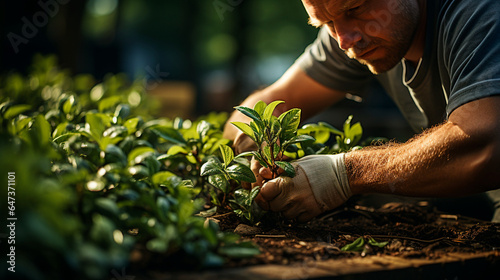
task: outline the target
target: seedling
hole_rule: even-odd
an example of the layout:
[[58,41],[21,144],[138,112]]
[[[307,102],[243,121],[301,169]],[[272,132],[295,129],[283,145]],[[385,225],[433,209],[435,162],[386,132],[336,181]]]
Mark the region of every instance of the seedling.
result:
[[388,243],[387,241],[383,242],[379,242],[374,239],[374,238],[370,236],[369,238],[360,237],[351,243],[346,245],[341,248],[341,251],[362,252],[361,253],[362,256],[365,256],[370,249],[370,246],[382,248],[386,246]]
[[252,183],[257,181],[251,169],[245,164],[239,161],[240,157],[235,158],[233,150],[228,145],[220,145],[220,149],[223,161],[222,163],[217,157],[210,158],[201,168],[201,176],[208,176],[208,182],[219,190],[222,191],[223,195],[222,201],[219,201],[216,195],[212,195],[212,202],[216,205],[225,207],[228,195],[232,192],[231,181],[236,181],[239,185],[242,182],[247,182]]
[[295,177],[295,171],[292,165],[288,162],[284,160],[284,153],[290,145],[307,142],[315,142],[314,138],[308,135],[297,135],[297,129],[300,123],[301,110],[296,108],[286,111],[278,117],[273,115],[275,108],[285,101],[275,101],[267,105],[264,101],[259,101],[253,109],[242,106],[235,107],[236,110],[251,118],[251,122],[248,124],[241,122],[231,122],[233,124],[256,143],[257,147],[257,151],[242,153],[241,156],[253,156],[263,166],[270,169],[274,179],[279,173],[280,168],[284,170],[285,175],[291,177]]
[[[310,142],[301,144],[301,149],[295,149],[296,156],[295,154],[290,156],[301,157],[306,155],[319,154],[335,154],[360,149],[359,143],[362,137],[363,131],[362,127],[360,123],[351,124],[353,117],[351,114],[343,124],[343,131],[340,130],[325,122],[320,122],[316,124],[306,124],[296,132],[300,135],[304,134],[313,136],[317,141],[313,143]],[[330,141],[331,135],[335,135],[335,143],[331,145],[326,144]]]

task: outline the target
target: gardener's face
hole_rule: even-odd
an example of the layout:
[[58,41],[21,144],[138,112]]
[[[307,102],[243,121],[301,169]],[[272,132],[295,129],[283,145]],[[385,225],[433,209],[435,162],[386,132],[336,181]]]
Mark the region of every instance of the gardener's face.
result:
[[383,73],[396,66],[409,50],[419,22],[419,8],[417,0],[301,0],[310,18],[310,24],[317,27],[327,25],[330,34],[337,42],[340,48],[349,56],[368,66],[373,73]]

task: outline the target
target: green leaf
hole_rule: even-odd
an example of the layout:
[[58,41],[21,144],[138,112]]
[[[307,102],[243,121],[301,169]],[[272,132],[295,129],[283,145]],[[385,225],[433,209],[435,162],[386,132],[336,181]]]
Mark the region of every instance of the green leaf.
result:
[[114,113],[114,117],[115,123],[119,120],[117,119],[122,119],[122,120],[126,118],[130,115],[131,112],[130,107],[128,104],[121,104],[117,106]]
[[112,200],[108,198],[100,197],[101,198],[96,198],[95,201],[96,206],[104,211],[114,215],[118,215],[119,213],[119,209],[116,203]]
[[53,142],[57,144],[59,144],[66,141],[72,137],[76,135],[81,135],[81,133],[71,132],[69,133],[68,133],[60,135],[53,139]]
[[95,113],[89,113],[85,115],[86,123],[86,129],[91,135],[95,140],[99,141],[103,136],[103,134],[107,126],[109,126],[110,122],[110,118],[107,116],[103,114]]
[[317,124],[306,124],[297,131],[298,136],[299,135],[309,135],[315,138],[317,143],[325,143],[330,139],[331,133],[330,129],[326,127],[321,126]]
[[140,120],[140,118],[131,118],[133,119],[128,119],[124,124],[127,130],[129,135],[135,133],[137,130],[137,126]]
[[71,113],[73,108],[75,105],[76,101],[75,96],[72,95],[67,98],[68,99],[64,102],[63,107],[63,111],[66,115],[67,114]]
[[273,158],[276,159],[280,153],[281,152],[280,150],[280,146],[276,143],[274,143],[273,146]]
[[254,151],[250,151],[248,152],[244,152],[239,154],[234,158],[236,159],[250,156],[254,156],[256,152]]
[[209,176],[219,174],[224,174],[224,170],[222,164],[216,161],[211,159],[204,164],[202,165],[200,175],[203,176]]
[[344,134],[343,132],[327,123],[323,122],[319,122],[318,125],[327,129],[332,133],[336,134],[337,135],[343,136]]
[[253,151],[255,152],[252,152],[255,158],[256,159],[258,160],[260,164],[264,167],[269,168],[269,165],[268,164],[261,155],[260,153]]
[[209,131],[211,126],[208,122],[203,120],[197,125],[197,129],[196,129],[198,134],[199,134],[200,139],[203,140],[204,137],[207,136],[207,135]]
[[248,199],[250,195],[250,190],[244,189],[245,188],[240,188],[234,191],[234,196],[235,200],[234,201],[239,207],[243,209],[249,206],[250,206],[247,202],[251,201],[249,200]]
[[155,173],[152,177],[152,181],[155,185],[159,186],[159,185],[168,183],[170,179],[177,177],[176,175],[171,172],[167,171],[163,171],[161,172]]
[[265,109],[263,114],[262,117],[263,120],[271,120],[271,116],[272,116],[275,109],[277,105],[278,105],[285,102],[283,101],[281,101],[277,100],[279,101],[274,101],[269,104]]
[[233,107],[237,110],[243,114],[247,116],[256,121],[260,121],[262,120],[259,114],[254,110],[250,108],[242,106],[236,106],[238,107]]
[[25,129],[32,120],[32,118],[28,117],[24,118],[14,119],[11,120],[11,124],[9,127],[9,132],[13,134],[13,135],[17,135],[20,132]]
[[350,127],[349,132],[346,132],[345,137],[351,140],[350,141],[350,142],[345,144],[349,144],[351,147],[356,145],[361,139],[363,131],[362,128],[361,124],[358,122]]
[[270,146],[265,146],[262,151],[264,158],[268,163],[272,163],[274,159],[274,158],[271,154]]
[[369,237],[368,242],[368,244],[382,248],[388,244],[388,241],[382,242],[377,242],[374,238],[370,237]]
[[119,126],[115,125],[107,129],[103,132],[103,136],[112,138],[123,137],[127,136],[128,132],[127,128],[123,126]]
[[47,144],[51,141],[51,127],[49,123],[42,115],[39,115],[34,118],[34,121],[30,128],[30,132],[31,138],[34,143],[32,142],[33,145],[45,146]]
[[267,105],[266,103],[260,100],[261,101],[259,101],[255,104],[254,109],[260,116],[262,116]]
[[316,139],[314,137],[307,135],[297,135],[286,142],[282,144],[285,146],[289,146],[288,145],[300,143],[305,142],[315,142]]
[[242,122],[231,122],[231,124],[232,124],[242,131],[242,132],[248,136],[253,140],[256,141],[256,139],[254,133],[254,132],[250,126],[250,125],[247,124]]
[[158,126],[152,129],[152,131],[158,136],[168,141],[178,144],[187,144],[187,142],[179,131],[173,128],[168,127],[164,126]]
[[128,168],[128,172],[135,178],[137,179],[141,179],[147,177],[148,177],[151,175],[148,168],[142,165],[135,165]]
[[341,250],[342,251],[362,251],[364,247],[365,241],[363,237],[359,237],[353,242],[342,247]]
[[261,187],[259,186],[257,186],[253,188],[252,189],[250,193],[250,197],[249,195],[250,202],[251,200],[252,202],[259,193],[261,189]]
[[262,132],[264,131],[263,122],[261,121],[259,122],[252,122],[251,121],[250,126],[254,134],[255,139],[253,140],[257,143],[258,147],[263,141],[263,137]]
[[106,163],[115,163],[119,164],[124,167],[127,165],[127,158],[126,156],[120,148],[114,145],[111,144],[106,147],[105,154],[104,158]]
[[349,132],[351,127],[351,123],[353,116],[352,115],[348,116],[348,117],[344,123],[343,128],[345,134],[349,134]]
[[279,121],[275,116],[271,116],[271,120],[268,122],[271,123],[271,133],[272,138],[268,139],[270,140],[270,143],[275,142],[277,139],[278,141],[279,136],[281,133],[281,125]]
[[59,124],[55,128],[52,133],[52,137],[55,138],[61,135],[66,133],[67,129],[66,130],[67,126],[68,128],[69,122],[63,122]]
[[285,141],[292,137],[296,134],[298,127],[300,123],[301,114],[301,110],[299,109],[292,109],[288,111],[279,116],[278,120],[280,121],[282,130],[281,133],[281,137],[282,141]]
[[181,154],[185,155],[189,153],[188,152],[184,147],[177,145],[173,145],[175,146],[171,146],[169,150],[167,151],[167,155],[174,155]]
[[234,153],[231,147],[230,147],[226,145],[220,145],[220,149],[224,163],[224,167],[227,167],[233,161],[234,157]]
[[245,247],[234,245],[230,247],[228,246],[224,246],[219,248],[218,251],[219,254],[224,255],[231,258],[249,258],[254,256],[260,254],[260,250],[258,248],[254,247]]
[[226,169],[226,170],[229,176],[233,179],[241,182],[242,181],[252,183],[256,182],[256,179],[254,174],[250,168],[248,166],[240,164],[235,164]]
[[98,104],[98,110],[99,112],[103,112],[110,109],[114,108],[116,105],[122,101],[122,97],[117,95],[118,96],[113,96],[102,99]]
[[208,181],[209,183],[218,189],[225,193],[228,193],[228,189],[229,183],[225,176],[221,174],[217,174],[209,176]]
[[14,105],[7,109],[3,117],[5,119],[10,119],[19,115],[31,109],[33,107],[30,105],[25,104],[21,104],[19,105]]
[[149,147],[139,147],[134,149],[128,154],[128,158],[127,158],[129,165],[132,165],[136,163],[136,158],[142,155],[150,153],[154,155],[155,151],[153,148]]
[[287,175],[287,176],[292,177],[293,177],[296,175],[294,167],[288,162],[282,161],[276,161],[275,164],[276,165],[283,169]]

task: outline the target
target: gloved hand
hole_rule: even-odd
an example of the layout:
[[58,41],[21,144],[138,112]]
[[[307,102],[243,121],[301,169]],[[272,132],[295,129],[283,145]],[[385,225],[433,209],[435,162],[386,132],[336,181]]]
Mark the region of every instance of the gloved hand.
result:
[[295,218],[300,222],[305,222],[326,211],[337,207],[344,203],[352,194],[348,181],[345,165],[345,154],[339,154],[337,155],[319,155],[307,156],[292,163],[295,168],[296,174],[295,178],[283,177],[279,177],[265,183],[262,188],[256,200],[259,206],[265,210],[269,210],[277,212],[282,212],[285,217],[291,219]]

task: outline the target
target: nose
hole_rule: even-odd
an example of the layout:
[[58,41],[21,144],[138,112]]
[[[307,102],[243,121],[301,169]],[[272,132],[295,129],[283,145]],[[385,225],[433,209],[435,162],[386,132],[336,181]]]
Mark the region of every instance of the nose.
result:
[[332,31],[334,33],[334,37],[336,40],[340,48],[345,51],[351,48],[356,45],[356,43],[362,40],[362,36],[358,29],[354,27],[347,24],[335,24]]

